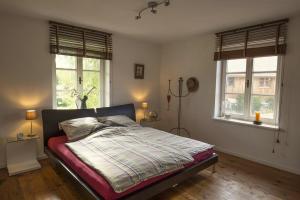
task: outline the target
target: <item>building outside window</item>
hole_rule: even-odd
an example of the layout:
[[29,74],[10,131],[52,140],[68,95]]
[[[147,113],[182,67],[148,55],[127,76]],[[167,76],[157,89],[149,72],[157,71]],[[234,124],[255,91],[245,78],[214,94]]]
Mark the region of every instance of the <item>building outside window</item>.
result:
[[277,77],[273,76],[275,77],[269,77],[262,75],[263,76],[259,78],[259,87],[262,88],[270,88],[275,86],[274,82],[275,83],[276,82],[275,78]]

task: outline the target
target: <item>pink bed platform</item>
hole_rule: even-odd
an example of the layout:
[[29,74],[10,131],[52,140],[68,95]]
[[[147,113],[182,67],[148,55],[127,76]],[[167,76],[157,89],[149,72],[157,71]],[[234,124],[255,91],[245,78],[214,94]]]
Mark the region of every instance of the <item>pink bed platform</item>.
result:
[[[175,172],[170,173],[162,175],[146,180],[135,186],[121,193],[116,193],[107,181],[93,169],[87,165],[82,161],[68,148],[64,145],[67,141],[67,136],[60,136],[58,137],[53,137],[48,140],[48,146],[59,158],[63,160],[66,165],[72,169],[75,173],[81,177],[83,181],[91,187],[91,188],[105,199],[108,200],[118,199],[124,196],[140,189],[153,183],[169,176]],[[189,163],[186,168],[191,166],[196,163],[206,159],[213,155],[213,149],[209,149],[199,153],[194,156],[195,161],[193,163]]]

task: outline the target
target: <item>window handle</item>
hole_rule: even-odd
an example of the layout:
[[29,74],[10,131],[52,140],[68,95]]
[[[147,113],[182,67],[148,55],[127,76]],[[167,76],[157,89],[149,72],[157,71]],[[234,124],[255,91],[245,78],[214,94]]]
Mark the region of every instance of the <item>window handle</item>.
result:
[[246,82],[246,87],[249,88],[250,83],[249,78]]
[[79,82],[80,86],[82,82],[82,78],[80,77],[79,77]]

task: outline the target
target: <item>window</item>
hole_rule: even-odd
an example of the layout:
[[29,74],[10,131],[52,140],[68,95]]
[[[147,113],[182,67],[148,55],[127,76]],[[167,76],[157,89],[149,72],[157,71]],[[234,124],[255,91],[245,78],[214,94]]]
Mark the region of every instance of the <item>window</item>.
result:
[[252,121],[254,120],[256,111],[261,112],[262,120],[266,123],[273,124],[277,123],[278,118],[280,87],[280,73],[281,69],[280,64],[281,56],[270,56],[268,57],[264,57],[248,58],[219,61],[219,67],[218,71],[222,75],[218,76],[221,80],[216,82],[220,85],[217,98],[220,98],[216,102],[216,112],[216,116],[223,116],[227,114],[231,116],[231,118]]
[[272,84],[273,81],[275,81],[271,79],[273,78],[267,77],[262,77],[260,78],[259,79],[259,87],[262,88],[270,88]]
[[54,107],[58,109],[73,109],[79,107],[80,102],[77,98],[82,99],[84,95],[88,95],[87,108],[93,108],[105,106],[109,106],[110,101],[109,86],[109,66],[110,62],[108,61],[92,58],[88,58],[71,56],[59,55],[55,55],[55,76]]
[[233,87],[235,83],[235,77],[232,76],[230,77],[231,76],[227,77],[227,86],[229,87]]

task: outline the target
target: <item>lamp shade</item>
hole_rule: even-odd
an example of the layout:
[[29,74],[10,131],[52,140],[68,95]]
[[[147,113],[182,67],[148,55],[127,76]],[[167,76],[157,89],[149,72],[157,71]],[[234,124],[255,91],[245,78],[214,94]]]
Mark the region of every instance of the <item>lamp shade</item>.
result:
[[27,110],[26,113],[26,120],[33,120],[37,119],[37,114],[36,110]]
[[148,103],[146,102],[142,102],[142,108],[144,109],[148,109]]

